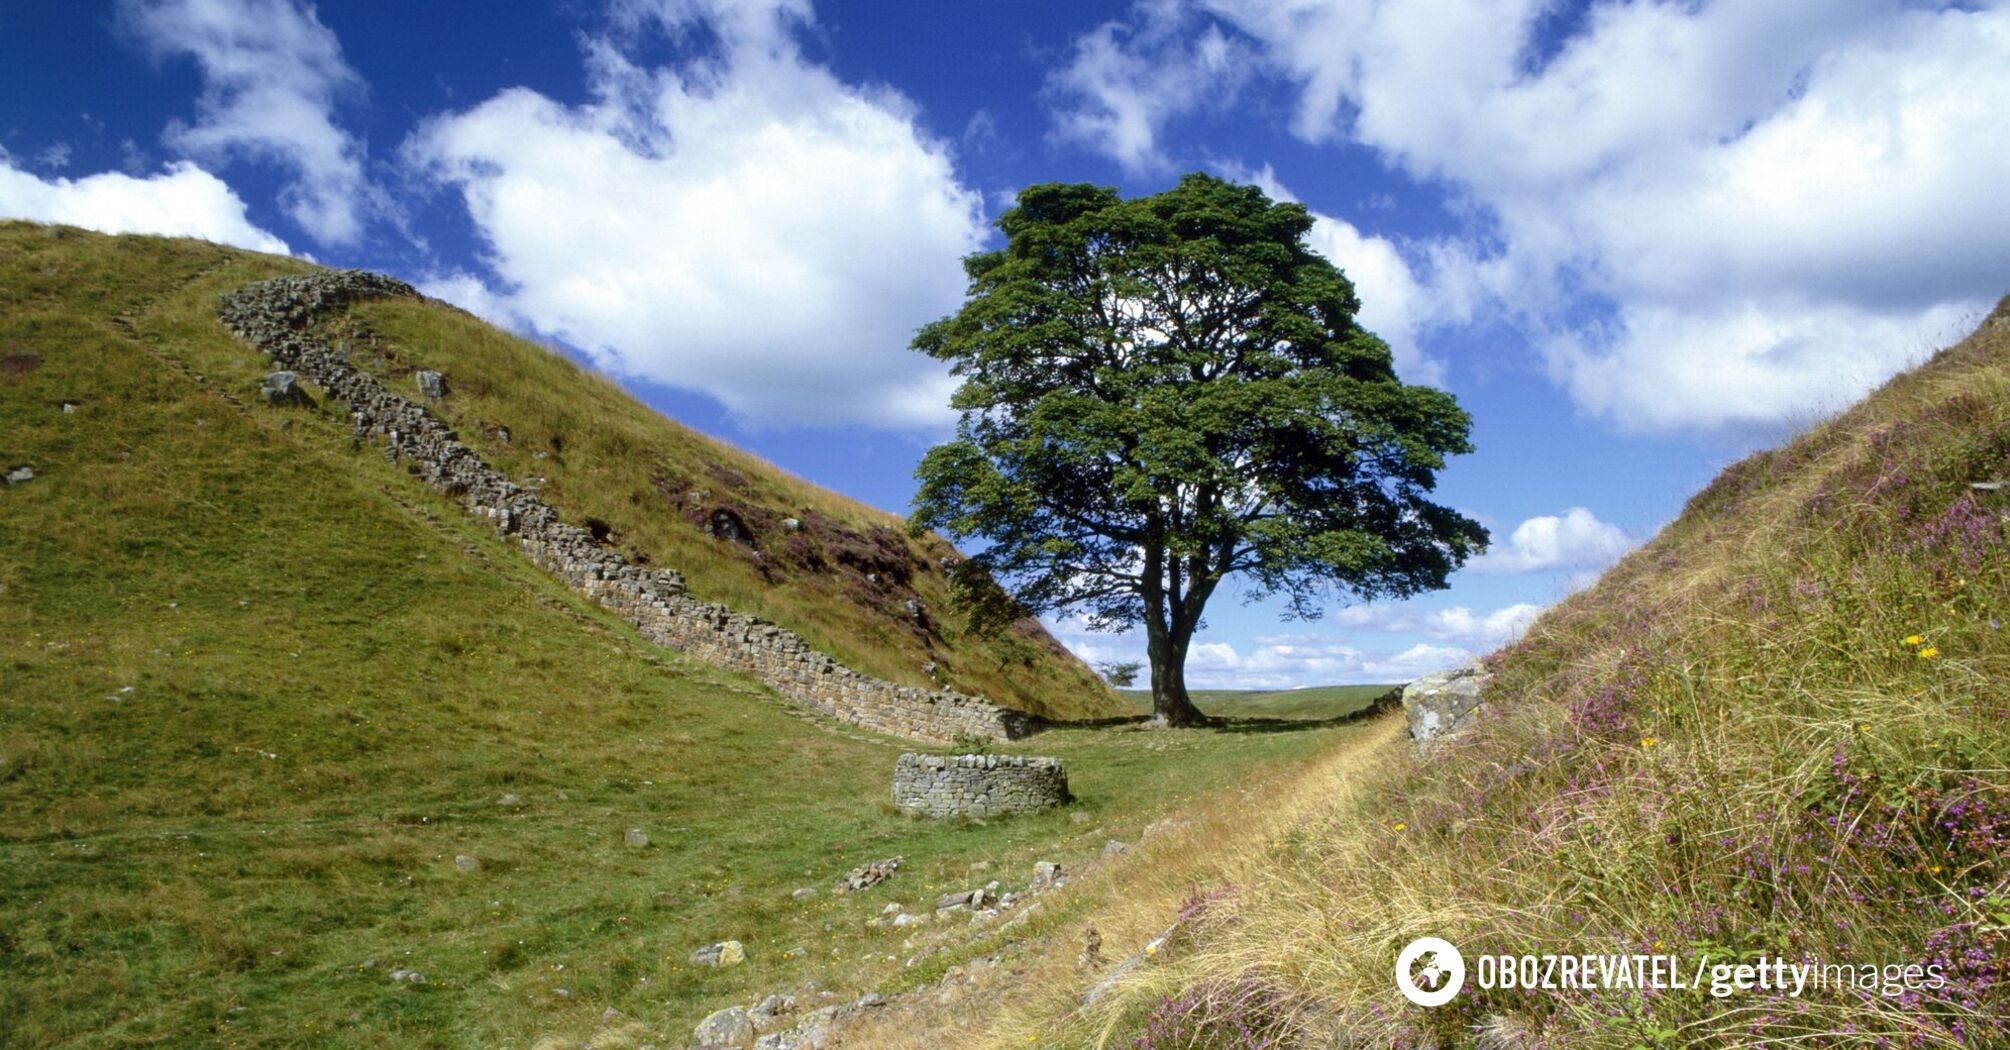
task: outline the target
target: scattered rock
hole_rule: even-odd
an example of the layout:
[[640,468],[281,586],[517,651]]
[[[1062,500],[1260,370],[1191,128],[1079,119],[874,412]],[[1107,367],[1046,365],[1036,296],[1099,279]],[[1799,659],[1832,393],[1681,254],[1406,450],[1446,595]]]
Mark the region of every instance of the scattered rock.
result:
[[927,920],[926,916],[918,915],[904,912],[893,917],[891,925],[897,928],[902,928],[924,924]]
[[521,800],[519,796],[513,793],[506,793],[497,799],[497,804],[501,806],[515,806],[520,804]]
[[1033,876],[1028,886],[1029,892],[1038,892],[1056,887],[1066,882],[1063,867],[1058,862],[1042,861],[1035,864]]
[[1087,927],[1084,937],[1084,949],[1078,958],[1078,968],[1085,972],[1094,972],[1101,969],[1104,963],[1101,951],[1102,939],[1099,931],[1093,924]]
[[447,396],[448,389],[446,379],[443,374],[433,370],[420,369],[415,374],[415,380],[422,395],[430,400],[438,400]]
[[791,894],[792,899],[799,901],[807,900],[815,897],[819,891],[814,887],[804,887],[794,890]]
[[455,865],[461,872],[473,872],[479,868],[480,863],[477,858],[467,855],[456,855],[455,860]]
[[1112,839],[1107,841],[1102,852],[1104,856],[1113,856],[1127,851],[1129,847],[1127,843],[1119,840]]
[[801,531],[803,524],[800,519],[793,517],[789,517],[782,520],[782,525],[785,530],[792,532]]
[[746,956],[743,945],[738,940],[729,940],[695,949],[688,957],[691,963],[701,966],[723,968],[737,965],[745,960]]
[[260,384],[260,395],[267,403],[280,406],[305,404],[308,398],[300,386],[298,373],[282,370],[269,373]]
[[978,889],[947,894],[939,898],[936,907],[938,912],[967,908],[974,909],[983,907],[991,897],[987,889]]
[[755,1026],[747,1011],[735,1005],[713,1013],[700,1022],[694,1030],[694,1038],[699,1047],[732,1048],[752,1048],[757,1034]]
[[794,1013],[797,1007],[797,1001],[794,995],[770,994],[747,1012],[757,1031],[765,1032],[775,1027],[782,1017]]
[[399,982],[417,985],[423,985],[429,983],[427,977],[422,973],[413,969],[397,968],[390,971],[389,979],[394,982]]
[[863,891],[886,880],[899,868],[904,858],[896,856],[865,864],[850,871],[836,884],[835,891],[840,894]]
[[1401,702],[1407,718],[1412,738],[1420,745],[1454,734],[1466,727],[1472,715],[1482,704],[1484,687],[1491,677],[1477,662],[1462,667],[1425,676],[1409,684],[1403,691]]
[[10,470],[5,476],[6,483],[10,485],[25,483],[34,479],[35,475],[31,467],[25,465],[21,465]]
[[631,827],[625,832],[624,841],[627,846],[635,848],[647,847],[650,841],[648,836],[640,827]]
[[73,414],[78,411],[79,405],[74,402],[70,402],[66,401],[61,403],[61,411],[65,414]]

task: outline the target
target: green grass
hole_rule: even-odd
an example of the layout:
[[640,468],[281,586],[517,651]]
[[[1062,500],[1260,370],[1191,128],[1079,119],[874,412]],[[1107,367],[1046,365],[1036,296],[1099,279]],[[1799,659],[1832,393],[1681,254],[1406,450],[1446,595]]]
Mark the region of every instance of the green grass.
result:
[[[916,904],[996,878],[1022,885],[1036,859],[1078,862],[1163,815],[1262,769],[1292,768],[1361,730],[1356,725],[1276,731],[1058,731],[1013,748],[1065,758],[1079,802],[1066,810],[983,824],[908,821],[885,804],[893,757],[914,745],[836,725],[737,677],[650,646],[621,622],[563,589],[454,506],[351,437],[339,405],[269,409],[254,394],[265,365],[213,320],[217,293],[304,264],[183,241],[94,235],[17,223],[0,226],[0,466],[32,464],[36,480],[0,491],[0,1046],[499,1047],[587,1033],[614,1006],[673,1044],[710,1008],[812,979],[854,994],[904,976],[902,939],[863,926],[890,899]],[[909,862],[885,887],[834,899],[827,887],[849,867],[895,853]],[[746,942],[750,962],[718,972],[686,964],[690,949],[728,937]],[[566,425],[576,447],[593,445],[589,415]],[[393,966],[423,971],[425,986],[391,982]],[[622,844],[628,827],[647,831],[647,849]],[[805,884],[827,891],[806,904],[788,896]],[[463,392],[476,385],[465,363],[453,371]]]
[[[1203,712],[1211,716],[1235,718],[1269,718],[1302,721],[1313,721],[1346,717],[1367,709],[1375,700],[1398,686],[1384,684],[1322,686],[1283,690],[1191,690],[1190,697]],[[1148,713],[1152,710],[1150,690],[1146,689],[1119,690],[1137,712]]]

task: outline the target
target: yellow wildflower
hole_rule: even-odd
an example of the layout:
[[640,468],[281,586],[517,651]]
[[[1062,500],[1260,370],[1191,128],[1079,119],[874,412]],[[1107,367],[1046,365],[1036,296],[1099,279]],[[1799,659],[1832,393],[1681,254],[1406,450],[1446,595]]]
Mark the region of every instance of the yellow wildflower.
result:
[[1640,745],[1643,748],[1651,748],[1657,745],[1658,741],[1658,737],[1649,736],[1641,738]]
[[1903,641],[1907,646],[1919,646],[1924,640],[1922,636],[1915,634],[1906,637]]
[[1920,659],[1933,659],[1939,655],[1939,650],[1935,647],[1927,647],[1919,650],[1917,654]]
[[1393,830],[1400,832],[1406,830],[1406,823],[1398,821],[1393,827]]

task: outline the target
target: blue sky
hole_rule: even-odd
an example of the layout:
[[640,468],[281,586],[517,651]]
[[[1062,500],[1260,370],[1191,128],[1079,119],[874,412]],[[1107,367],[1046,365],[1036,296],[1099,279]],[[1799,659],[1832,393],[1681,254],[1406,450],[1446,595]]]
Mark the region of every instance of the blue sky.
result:
[[[2010,282],[2010,13],[2001,4],[1415,2],[1235,0],[982,4],[689,0],[304,4],[298,0],[15,1],[0,9],[0,215],[196,236],[390,272],[594,364],[667,413],[879,507],[905,509],[919,453],[947,433],[947,376],[904,346],[913,329],[958,305],[961,255],[994,243],[990,224],[1022,185],[1082,180],[1153,193],[1196,168],[1256,182],[1313,209],[1313,242],[1357,282],[1367,322],[1393,344],[1405,378],[1446,386],[1473,413],[1478,451],[1444,472],[1440,495],[1494,529],[1497,548],[1439,593],[1398,605],[1335,606],[1322,621],[1280,623],[1276,607],[1219,597],[1188,669],[1195,685],[1263,687],[1402,679],[1489,649],[1667,520],[1719,467],[1846,402],[1966,331]],[[1138,639],[1085,634],[1059,616],[1055,630],[1092,660],[1138,655]]]

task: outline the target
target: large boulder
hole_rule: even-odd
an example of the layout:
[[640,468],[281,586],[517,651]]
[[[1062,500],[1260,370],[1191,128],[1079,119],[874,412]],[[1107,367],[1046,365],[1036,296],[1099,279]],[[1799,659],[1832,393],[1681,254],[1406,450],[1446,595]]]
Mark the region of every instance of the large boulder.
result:
[[1402,702],[1412,738],[1421,745],[1457,732],[1464,728],[1483,701],[1483,691],[1491,675],[1476,663],[1425,676],[1409,684],[1402,692]]

